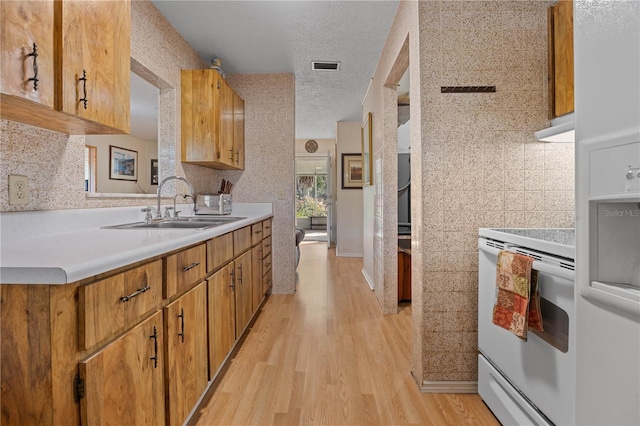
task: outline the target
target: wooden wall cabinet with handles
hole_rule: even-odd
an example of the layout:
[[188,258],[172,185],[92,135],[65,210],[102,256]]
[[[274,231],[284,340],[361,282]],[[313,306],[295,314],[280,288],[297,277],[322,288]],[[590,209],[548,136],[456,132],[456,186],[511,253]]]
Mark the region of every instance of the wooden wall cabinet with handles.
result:
[[95,134],[130,133],[130,35],[131,21],[129,0],[114,1],[44,0],[40,1],[3,1],[2,52],[1,114],[2,118],[68,134]]
[[212,69],[202,70],[181,70],[181,88],[182,162],[190,163],[212,168],[244,170],[244,124],[245,118],[244,102],[227,83],[217,71]]

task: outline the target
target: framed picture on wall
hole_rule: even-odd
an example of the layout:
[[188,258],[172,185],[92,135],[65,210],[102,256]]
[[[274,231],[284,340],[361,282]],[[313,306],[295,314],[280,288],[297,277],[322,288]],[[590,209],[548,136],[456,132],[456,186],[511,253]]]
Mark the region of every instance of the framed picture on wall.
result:
[[362,150],[363,174],[363,186],[369,185],[373,185],[373,176],[372,167],[373,163],[372,156],[372,113],[369,112],[361,128]]
[[347,154],[342,154],[342,189],[362,189],[363,181],[363,168],[362,155],[357,153],[351,153]]
[[137,171],[138,161],[138,152],[136,151],[110,145],[110,167],[109,178],[115,180],[137,181],[138,179]]
[[158,159],[151,159],[150,171],[151,177],[151,185],[158,185]]

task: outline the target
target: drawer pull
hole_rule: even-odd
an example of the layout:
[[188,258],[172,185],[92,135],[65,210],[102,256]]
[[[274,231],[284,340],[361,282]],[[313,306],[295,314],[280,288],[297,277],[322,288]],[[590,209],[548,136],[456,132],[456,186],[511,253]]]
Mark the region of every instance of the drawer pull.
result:
[[242,284],[242,264],[240,264],[238,268],[239,268],[239,276],[238,278],[239,284]]
[[265,265],[266,269],[267,268],[271,265],[271,262],[267,262]]
[[271,247],[271,244],[266,244],[265,247],[267,248]]
[[262,232],[262,230],[256,230],[255,233],[257,234],[261,234]]
[[150,360],[154,361],[154,368],[157,368],[158,360],[158,340],[157,330],[155,326],[154,326],[153,330],[153,334],[149,337],[154,340],[154,351],[155,355],[151,357],[150,356]]
[[233,268],[230,272],[231,282],[230,287],[235,290],[235,271]]
[[150,290],[152,288],[148,285],[144,287],[139,289],[129,295],[125,296],[124,296],[120,298],[121,302],[127,302],[131,300],[133,298],[137,296]]
[[177,315],[177,317],[181,319],[181,333],[178,333],[178,336],[181,337],[181,342],[184,343],[184,339],[185,335],[184,330],[184,310],[185,309],[181,308],[181,314]]
[[200,262],[195,262],[191,264],[190,265],[183,268],[183,271],[186,272],[200,265]]

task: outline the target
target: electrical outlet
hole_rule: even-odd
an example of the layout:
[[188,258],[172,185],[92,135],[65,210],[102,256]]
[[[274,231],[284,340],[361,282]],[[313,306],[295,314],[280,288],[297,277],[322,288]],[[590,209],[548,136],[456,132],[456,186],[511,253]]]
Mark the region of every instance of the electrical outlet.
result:
[[29,203],[29,198],[28,177],[21,175],[9,175],[9,205],[23,205]]
[[284,191],[280,190],[279,189],[278,196],[278,200],[284,200],[285,198]]

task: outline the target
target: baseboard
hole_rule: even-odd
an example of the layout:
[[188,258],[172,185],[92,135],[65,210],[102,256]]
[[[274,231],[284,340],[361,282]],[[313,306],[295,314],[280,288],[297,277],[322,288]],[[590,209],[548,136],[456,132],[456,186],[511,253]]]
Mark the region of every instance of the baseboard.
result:
[[363,257],[363,253],[344,253],[338,252],[336,249],[336,257],[349,257],[354,258]]
[[424,381],[420,387],[420,391],[423,393],[462,393],[466,394],[473,393],[477,393],[478,389],[478,385],[476,381]]
[[365,269],[363,268],[361,271],[371,290],[374,290],[374,287],[373,282],[368,275]]

